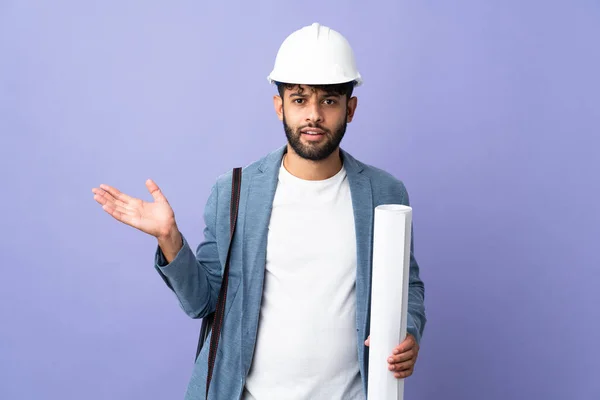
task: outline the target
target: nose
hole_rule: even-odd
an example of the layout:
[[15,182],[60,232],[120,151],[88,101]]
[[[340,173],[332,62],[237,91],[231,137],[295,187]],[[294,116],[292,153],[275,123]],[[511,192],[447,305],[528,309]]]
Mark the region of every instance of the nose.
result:
[[321,108],[319,103],[317,102],[313,102],[310,107],[309,110],[306,120],[308,121],[306,122],[322,122],[323,117]]

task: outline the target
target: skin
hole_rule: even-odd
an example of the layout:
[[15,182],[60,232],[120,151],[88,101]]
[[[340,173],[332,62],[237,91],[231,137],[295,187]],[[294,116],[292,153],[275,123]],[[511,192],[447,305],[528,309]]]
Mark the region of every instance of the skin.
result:
[[[399,379],[406,378],[413,374],[419,351],[419,346],[413,335],[407,334],[406,338],[402,342],[402,343],[393,349],[387,360],[389,370],[394,372],[394,376]],[[366,347],[370,345],[370,335],[365,342]]]
[[[284,166],[291,174],[306,180],[323,180],[334,176],[342,167],[339,145],[345,133],[346,124],[352,121],[357,105],[357,98],[335,95],[303,85],[298,85],[284,91],[283,96],[275,95],[273,99],[274,108],[278,118],[282,121],[288,139],[287,152],[283,160]],[[177,226],[173,210],[163,193],[153,180],[148,179],[145,184],[154,201],[150,202],[132,197],[111,186],[104,184],[92,189],[95,199],[108,214],[118,221],[133,227],[156,238],[167,261],[171,262],[183,246],[182,236]],[[389,370],[393,372],[396,378],[405,378],[412,375],[420,347],[413,336],[408,334],[405,340],[394,349],[387,360]],[[318,129],[321,134],[317,136],[309,136],[301,132],[306,128]],[[366,347],[370,345],[370,336],[365,342]]]
[[[280,120],[290,128],[293,138],[298,138],[301,146],[311,149],[322,149],[329,141],[342,141],[335,132],[352,121],[357,105],[357,98],[353,97],[347,100],[345,96],[329,94],[321,90],[316,90],[304,85],[299,85],[293,88],[284,90],[283,97],[275,95],[273,99],[275,112]],[[292,174],[302,179],[309,180],[323,180],[333,176],[343,167],[338,146],[326,158],[317,160],[308,159],[299,154],[290,143],[290,137],[288,136],[287,154],[284,159],[284,167]],[[306,136],[300,133],[300,130],[309,127],[318,127],[326,131],[319,141],[308,140]]]

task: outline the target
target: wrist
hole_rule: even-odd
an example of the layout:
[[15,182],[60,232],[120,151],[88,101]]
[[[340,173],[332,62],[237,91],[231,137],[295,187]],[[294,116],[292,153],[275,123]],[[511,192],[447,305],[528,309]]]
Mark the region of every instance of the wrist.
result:
[[173,225],[163,234],[157,237],[158,241],[158,244],[166,259],[170,263],[174,259],[179,252],[183,246],[183,238],[176,225]]
[[166,228],[162,229],[156,236],[159,242],[166,242],[164,243],[172,242],[176,242],[181,235],[178,229],[178,227],[175,221],[171,222],[173,223],[168,224]]

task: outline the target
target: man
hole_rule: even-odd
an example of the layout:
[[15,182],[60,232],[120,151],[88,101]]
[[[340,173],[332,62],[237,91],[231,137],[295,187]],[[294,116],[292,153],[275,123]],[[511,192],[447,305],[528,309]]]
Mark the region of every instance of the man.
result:
[[[291,34],[281,45],[269,80],[277,85],[279,94],[274,96],[274,107],[288,137],[286,145],[243,169],[239,216],[232,248],[227,300],[218,352],[209,394],[210,399],[328,399],[365,399],[367,391],[368,346],[373,209],[383,203],[409,204],[404,184],[387,173],[358,161],[339,147],[348,123],[352,121],[357,105],[352,89],[363,81],[356,69],[353,52],[345,38],[336,31],[316,23]],[[229,214],[232,172],[219,177],[206,203],[204,239],[195,252],[178,230],[173,211],[164,195],[152,180],[145,182],[155,202],[147,202],[132,198],[107,185],[93,189],[95,198],[112,217],[158,238],[155,268],[177,297],[182,308],[191,318],[201,318],[215,310],[229,241]],[[410,376],[414,368],[425,323],[424,287],[419,275],[419,267],[411,251],[407,338],[389,353],[388,369],[398,379]],[[205,398],[208,349],[205,344],[196,362],[186,395],[188,400]]]

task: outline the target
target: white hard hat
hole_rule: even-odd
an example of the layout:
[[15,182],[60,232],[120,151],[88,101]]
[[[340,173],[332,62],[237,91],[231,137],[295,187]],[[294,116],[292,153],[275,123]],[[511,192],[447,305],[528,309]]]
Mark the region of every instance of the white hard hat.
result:
[[296,84],[316,85],[325,84],[334,84],[354,82],[356,86],[362,85],[362,78],[357,69],[353,51],[349,43],[341,34],[330,28],[317,23],[313,23],[294,32],[287,37],[281,45],[276,57],[274,68],[268,78],[270,83],[278,82]]

